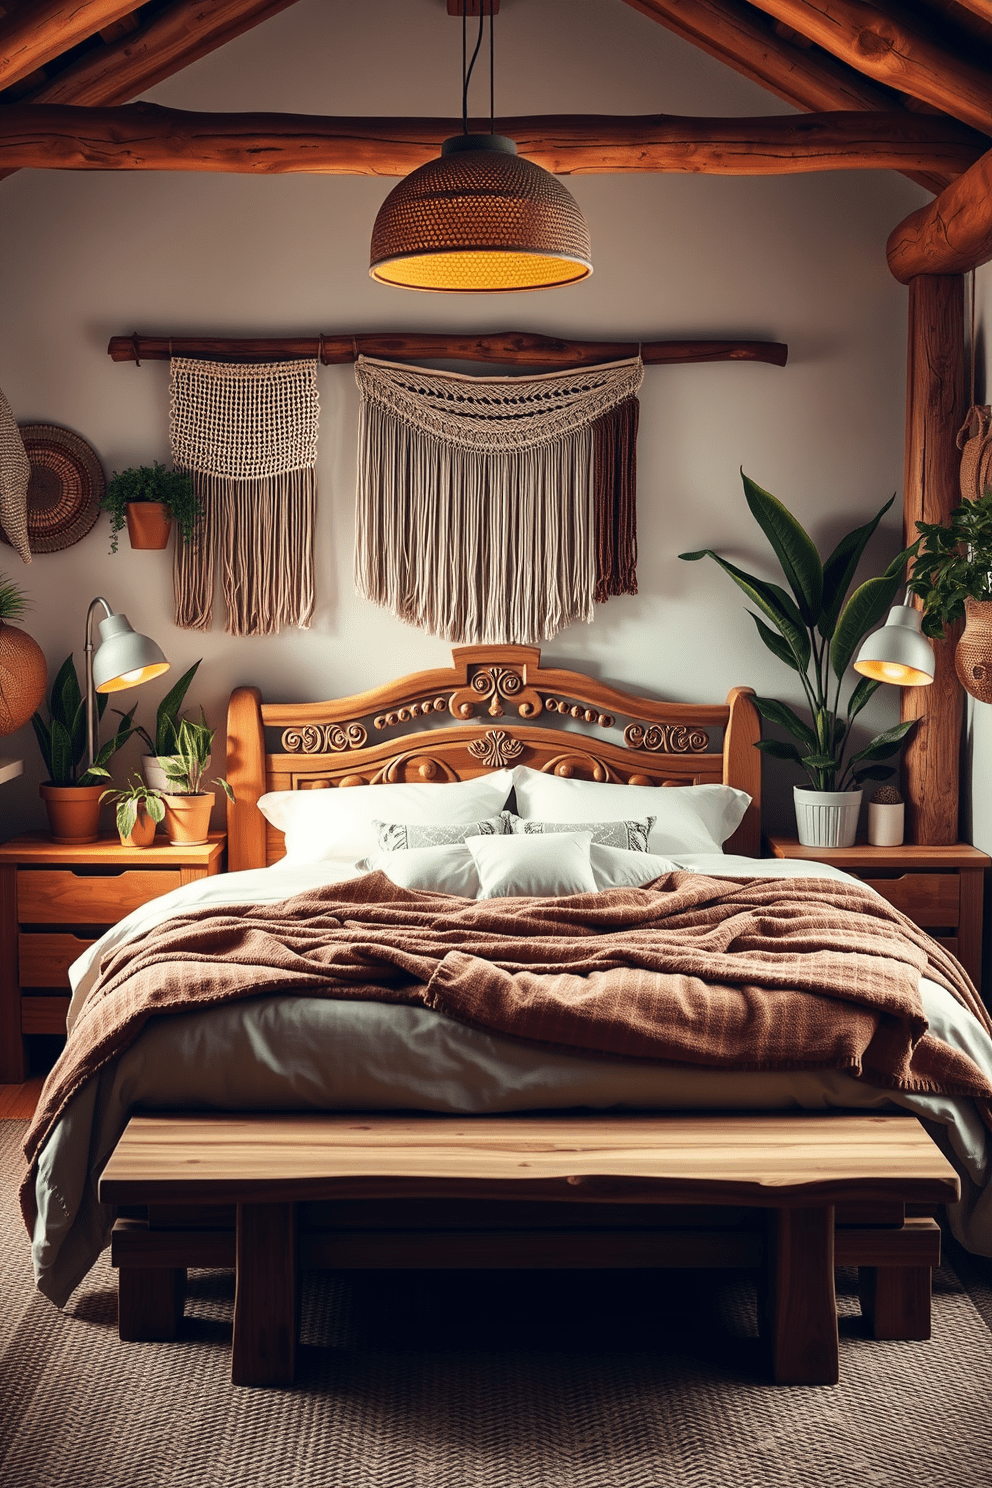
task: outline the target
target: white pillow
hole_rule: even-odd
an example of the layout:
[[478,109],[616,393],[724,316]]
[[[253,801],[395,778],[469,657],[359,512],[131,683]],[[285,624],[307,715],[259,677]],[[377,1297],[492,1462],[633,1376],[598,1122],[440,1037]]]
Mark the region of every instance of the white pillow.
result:
[[429,825],[376,821],[372,824],[376,834],[379,848],[383,851],[394,851],[463,843],[469,836],[507,834],[511,829],[512,812],[504,811],[497,815],[483,820],[464,823],[433,823]]
[[632,786],[560,777],[519,765],[513,771],[518,815],[525,818],[572,823],[640,818],[650,814],[656,818],[648,839],[648,852],[656,854],[720,852],[743,818],[751,799],[746,793],[725,785],[673,787]]
[[317,790],[271,792],[261,797],[257,806],[268,821],[285,834],[285,865],[292,866],[335,859],[351,864],[378,851],[374,820],[419,824],[472,822],[496,815],[505,804],[513,784],[512,772],[501,770],[461,782],[445,783],[398,783]]
[[508,812],[501,814],[508,819],[512,832],[519,835],[576,831],[589,831],[592,835],[593,846],[597,844],[627,850],[647,853],[650,832],[655,820],[650,816],[637,820],[614,820],[567,823],[551,822],[523,818]]
[[463,843],[436,846],[380,851],[362,860],[358,866],[364,871],[381,871],[396,884],[409,889],[450,894],[475,899],[479,894],[480,880],[472,854]]
[[484,836],[467,838],[465,845],[473,857],[480,881],[479,899],[516,896],[533,896],[544,897],[595,892],[598,886],[590,863],[591,832],[518,836]]
[[636,887],[644,885],[665,874],[678,870],[679,865],[667,858],[635,850],[627,850],[599,844],[592,842],[590,849],[590,861],[597,887],[601,890],[617,887]]

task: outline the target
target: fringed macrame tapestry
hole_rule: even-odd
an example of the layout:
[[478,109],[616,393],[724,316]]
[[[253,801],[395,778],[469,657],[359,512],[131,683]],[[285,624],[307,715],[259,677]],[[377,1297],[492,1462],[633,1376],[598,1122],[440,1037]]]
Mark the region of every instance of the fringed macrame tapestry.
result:
[[175,467],[189,473],[204,510],[193,542],[176,541],[174,569],[177,626],[206,630],[211,622],[215,566],[219,560],[229,633],[259,636],[277,631],[284,625],[308,627],[314,608],[313,536],[316,499],[315,467],[318,414],[316,360],[252,364],[227,364],[175,357],[171,362],[170,447]]
[[359,356],[355,373],[362,396],[356,548],[356,586],[361,594],[411,624],[455,643],[535,643],[576,620],[592,620],[594,601],[636,592],[635,455],[641,358],[533,377],[474,377],[392,364]]

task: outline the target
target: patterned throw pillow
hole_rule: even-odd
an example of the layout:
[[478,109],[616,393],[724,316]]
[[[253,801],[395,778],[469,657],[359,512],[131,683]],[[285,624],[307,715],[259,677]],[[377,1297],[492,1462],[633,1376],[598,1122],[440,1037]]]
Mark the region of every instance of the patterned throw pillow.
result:
[[639,852],[647,852],[649,834],[656,820],[653,816],[638,820],[625,820],[576,823],[555,823],[537,820],[523,819],[515,815],[511,817],[513,834],[533,834],[579,832],[591,832],[593,844]]
[[435,824],[404,824],[390,823],[377,820],[372,823],[381,850],[391,851],[451,845],[464,843],[469,836],[498,835],[509,835],[511,813],[505,811],[486,820],[469,823]]

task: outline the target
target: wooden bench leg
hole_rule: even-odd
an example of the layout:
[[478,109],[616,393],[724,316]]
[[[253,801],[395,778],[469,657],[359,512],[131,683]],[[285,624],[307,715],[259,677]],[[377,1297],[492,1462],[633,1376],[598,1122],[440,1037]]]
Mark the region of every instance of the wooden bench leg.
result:
[[122,1266],[119,1271],[118,1287],[119,1309],[119,1338],[124,1341],[168,1341],[176,1339],[183,1314],[186,1284],[186,1269],[127,1267]]
[[298,1306],[295,1205],[291,1203],[254,1203],[237,1205],[236,1278],[232,1364],[233,1384],[265,1387],[292,1385],[294,1377]]
[[782,1209],[775,1212],[770,1251],[771,1272],[768,1291],[768,1320],[775,1382],[786,1384],[837,1384],[839,1377],[838,1335],[834,1273],[834,1207],[827,1207]]
[[930,1267],[891,1266],[891,1267],[859,1267],[859,1294],[862,1312],[869,1324],[874,1338],[882,1340],[928,1340],[931,1336],[931,1285],[932,1273]]

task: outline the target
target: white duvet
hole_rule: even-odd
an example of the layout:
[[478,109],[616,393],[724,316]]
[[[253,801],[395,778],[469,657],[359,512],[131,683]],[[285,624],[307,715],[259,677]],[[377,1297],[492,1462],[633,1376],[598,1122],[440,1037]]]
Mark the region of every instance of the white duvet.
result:
[[[38,1218],[32,1243],[37,1287],[61,1306],[108,1242],[113,1211],[97,1202],[96,1182],[131,1113],[136,1109],[209,1108],[230,1110],[405,1109],[475,1113],[575,1107],[680,1109],[905,1108],[917,1115],[962,1176],[962,1200],[950,1208],[953,1231],[970,1250],[992,1256],[992,1186],[986,1187],[989,1163],[988,1134],[971,1100],[887,1093],[838,1072],[741,1073],[693,1070],[542,1051],[463,1026],[428,1009],[300,996],[262,997],[202,1012],[153,1019],[133,1045],[76,1096],[42,1149],[36,1183]],[[269,903],[357,874],[335,862],[301,867],[280,867],[216,876],[173,891],[128,915],[78,959],[70,971],[73,993],[70,1028],[108,950],[186,908],[237,903]],[[932,1030],[992,1074],[992,1038],[945,990],[924,979],[920,990]],[[680,866],[719,876],[848,877],[825,865],[720,855],[679,857]]]

